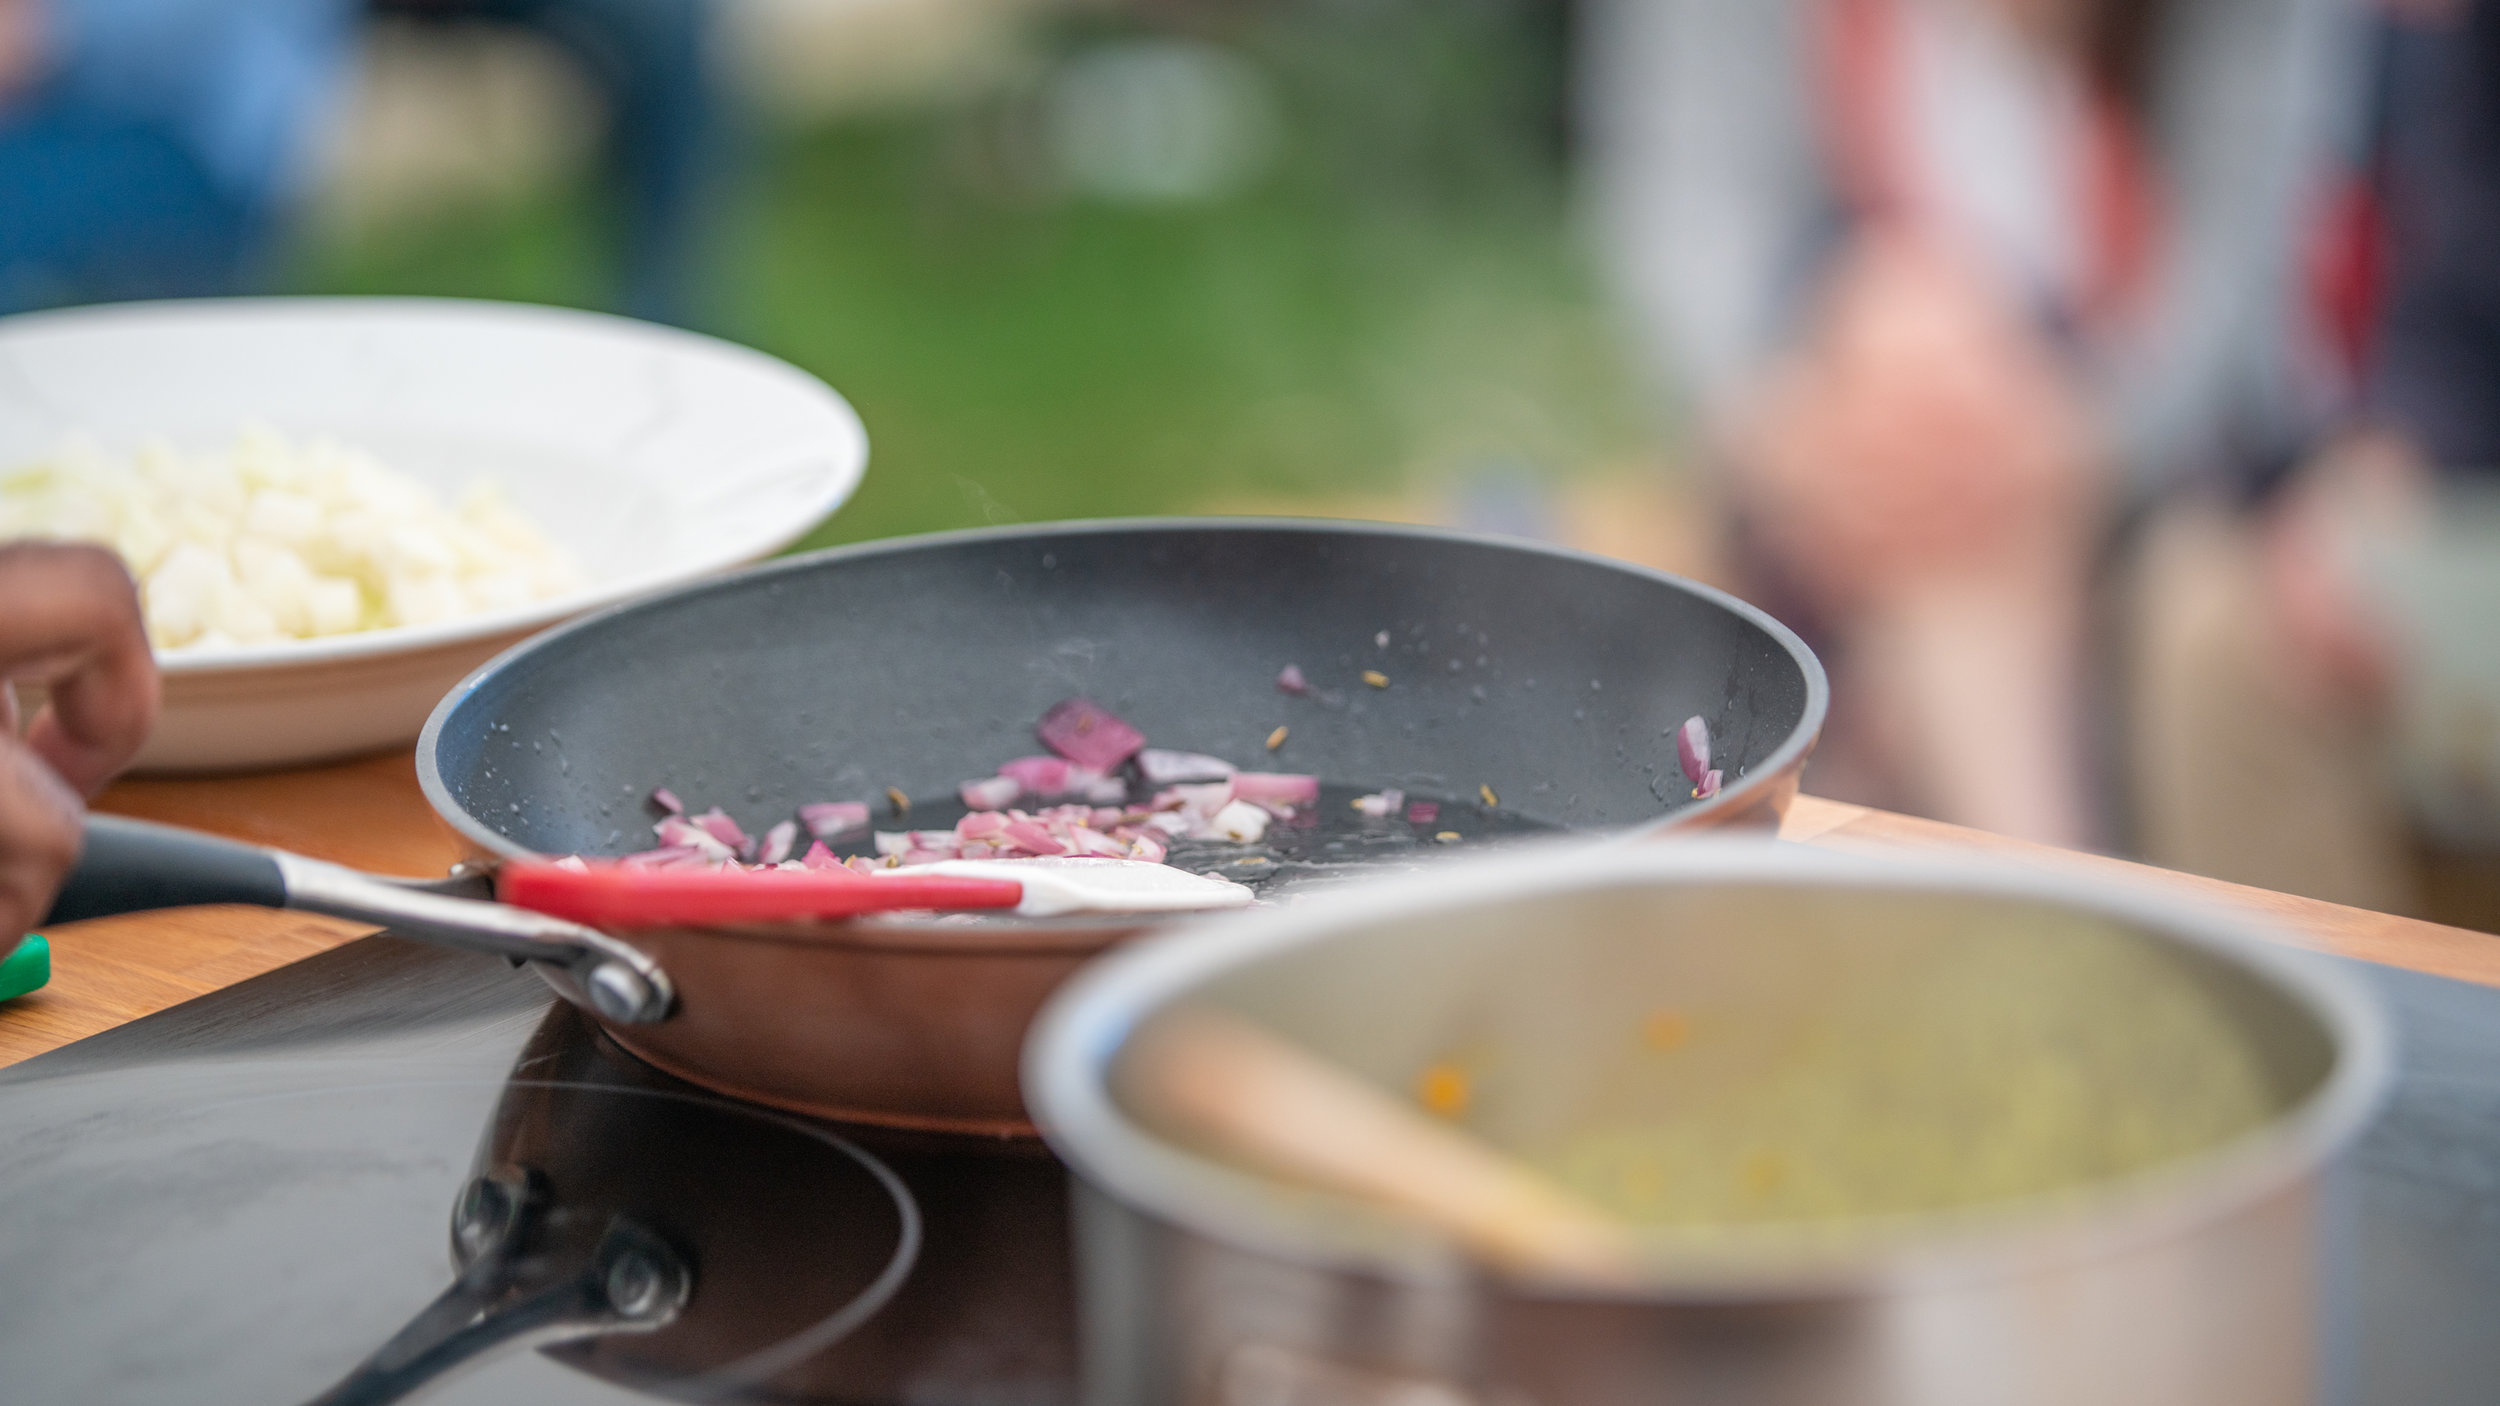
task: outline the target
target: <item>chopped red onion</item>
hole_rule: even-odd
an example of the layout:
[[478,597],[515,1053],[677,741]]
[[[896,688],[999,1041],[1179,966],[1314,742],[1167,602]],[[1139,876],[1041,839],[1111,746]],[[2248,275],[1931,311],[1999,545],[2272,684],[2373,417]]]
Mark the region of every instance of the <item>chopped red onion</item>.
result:
[[914,847],[912,832],[898,832],[876,831],[873,837],[874,848],[879,856],[899,856]]
[[1007,815],[996,809],[983,809],[970,812],[958,822],[955,830],[959,839],[968,842],[985,840],[1000,833],[1009,821]]
[[1255,843],[1263,838],[1271,817],[1267,811],[1252,803],[1236,800],[1225,805],[1210,818],[1207,827],[1211,832],[1206,838],[1219,838],[1246,844]]
[[1201,818],[1211,816],[1234,799],[1235,777],[1212,783],[1175,785],[1157,793],[1153,800],[1154,807],[1159,810],[1177,807],[1185,813]]
[[1128,840],[1128,857],[1155,863],[1168,862],[1168,849],[1153,836],[1141,833]]
[[766,832],[759,847],[758,862],[765,865],[777,864],[789,858],[795,846],[799,828],[795,821],[785,820],[772,825]]
[[1368,818],[1385,818],[1397,812],[1405,803],[1404,791],[1393,788],[1356,798],[1352,803],[1354,809]]
[[1410,803],[1406,811],[1406,819],[1412,824],[1432,824],[1437,822],[1440,808],[1438,802],[1418,800]]
[[715,807],[702,814],[692,817],[690,822],[732,850],[741,850],[747,847],[749,839],[746,833],[722,808]]
[[976,811],[997,809],[1015,801],[1026,788],[1015,776],[1000,774],[978,780],[964,781],[959,787],[959,795],[966,806]]
[[670,815],[661,819],[654,827],[655,834],[660,840],[663,848],[678,848],[695,850],[710,859],[726,860],[735,858],[736,850],[698,822]]
[[861,802],[819,802],[798,806],[797,813],[799,820],[817,840],[830,842],[867,829],[872,821],[869,804]]
[[1037,724],[1036,735],[1052,752],[1103,774],[1113,771],[1144,746],[1144,734],[1089,699],[1076,696],[1051,707]]
[[1718,794],[1723,784],[1723,776],[1720,770],[1713,769],[1706,772],[1696,787],[1696,798],[1706,799]]
[[1030,820],[1012,821],[1004,827],[1004,834],[1021,849],[1033,854],[1044,856],[1062,855],[1068,852],[1068,846],[1054,836],[1044,824]]
[[815,870],[842,869],[846,866],[843,860],[835,856],[822,841],[812,843],[800,857],[798,862],[804,869]]
[[[1038,755],[1017,758],[998,767],[998,776],[1011,778],[1018,782],[1022,792],[1038,796],[1056,796],[1069,791],[1070,763],[1063,757]],[[1011,793],[1007,799],[1012,801],[1017,793]]]
[[667,787],[657,787],[652,790],[649,796],[649,802],[666,814],[683,815],[685,808],[683,802]]
[[1710,769],[1711,741],[1707,725],[1701,716],[1695,714],[1681,725],[1677,733],[1677,749],[1680,766],[1688,781],[1698,786]]
[[1166,785],[1183,782],[1200,782],[1233,776],[1237,770],[1233,763],[1209,755],[1147,747],[1136,754],[1140,771],[1146,781],[1155,785]]
[[1126,857],[1128,846],[1110,837],[1087,827],[1070,830],[1064,840],[1079,856]]
[[1118,776],[1104,774],[1082,766],[1071,765],[1069,769],[1069,792],[1093,804],[1118,803],[1126,798],[1128,789],[1126,782]]
[[1302,774],[1239,772],[1232,777],[1233,797],[1258,804],[1295,805],[1316,803],[1319,793],[1319,782],[1317,776]]
[[1276,680],[1276,686],[1279,691],[1295,696],[1304,696],[1310,693],[1311,689],[1306,677],[1296,664],[1288,663],[1280,672]]
[[638,868],[653,867],[668,867],[675,861],[691,857],[709,863],[702,851],[689,846],[664,846],[626,855],[617,861],[621,866]]

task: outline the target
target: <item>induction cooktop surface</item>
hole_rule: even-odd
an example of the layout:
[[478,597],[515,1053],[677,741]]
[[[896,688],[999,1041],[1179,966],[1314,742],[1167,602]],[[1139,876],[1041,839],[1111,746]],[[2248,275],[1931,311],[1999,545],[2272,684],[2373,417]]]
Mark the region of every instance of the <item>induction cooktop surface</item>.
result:
[[[0,1398],[13,1403],[387,1401],[564,1406],[663,1399],[1048,1406],[1077,1399],[1076,1300],[1065,1173],[1039,1146],[895,1134],[798,1119],[720,1099],[645,1067],[503,961],[372,937],[0,1072]],[[2396,1018],[2402,1065],[2396,1092],[2335,1187],[2327,1258],[2355,1331],[2329,1349],[2334,1398],[2385,1406],[2500,1400],[2500,1039],[2500,990],[2365,966]]]

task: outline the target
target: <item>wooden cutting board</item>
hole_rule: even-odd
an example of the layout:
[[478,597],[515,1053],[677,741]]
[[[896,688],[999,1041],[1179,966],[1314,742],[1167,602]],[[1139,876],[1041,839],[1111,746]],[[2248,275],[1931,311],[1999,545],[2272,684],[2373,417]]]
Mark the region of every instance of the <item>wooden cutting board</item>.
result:
[[[217,906],[68,923],[52,931],[54,977],[47,988],[0,1005],[0,1066],[16,1062],[353,940],[371,927],[310,915]],[[192,827],[388,874],[437,877],[462,855],[461,845],[424,802],[416,781],[412,751],[399,751],[321,767],[229,777],[127,780],[114,785],[96,803],[99,810]],[[1800,796],[1781,832],[1785,838],[1832,849],[1879,852],[1901,849],[1980,851],[2016,862],[2074,868],[2110,879],[2170,886],[2259,910],[2291,941],[2356,958],[2500,987],[2500,937],[2162,871],[2114,859],[2067,852],[1860,807]]]

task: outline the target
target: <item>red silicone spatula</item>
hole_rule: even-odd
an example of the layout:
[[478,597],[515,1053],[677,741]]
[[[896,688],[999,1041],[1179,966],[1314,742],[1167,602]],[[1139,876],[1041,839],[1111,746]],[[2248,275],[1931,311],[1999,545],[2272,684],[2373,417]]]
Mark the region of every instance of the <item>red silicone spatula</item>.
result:
[[747,870],[661,869],[600,865],[583,868],[544,862],[509,862],[496,872],[496,897],[508,904],[600,928],[834,919],[887,911],[1005,909],[1030,917],[1082,912],[1121,913],[1185,911],[1243,906],[1253,898],[1246,886],[1153,863],[1112,857],[1007,860],[958,860],[860,874],[849,870]]

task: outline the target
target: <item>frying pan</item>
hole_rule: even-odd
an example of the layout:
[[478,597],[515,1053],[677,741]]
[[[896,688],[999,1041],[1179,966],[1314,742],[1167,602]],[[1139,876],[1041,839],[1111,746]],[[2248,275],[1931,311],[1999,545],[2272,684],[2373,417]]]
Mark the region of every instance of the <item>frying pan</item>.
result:
[[[438,813],[484,856],[620,852],[648,846],[652,787],[762,823],[817,800],[952,797],[959,782],[1036,749],[1033,720],[1071,694],[1096,698],[1161,745],[1479,808],[1485,788],[1507,818],[1568,831],[1655,831],[1732,823],[1777,824],[1824,718],[1828,685],[1812,653],[1777,621],[1726,594],[1664,573],[1542,545],[1417,528],[1306,521],[1143,519],[978,531],[888,541],[793,558],[605,612],[540,635],[482,667],[438,706],[417,745],[419,780]],[[663,1023],[608,1023],[617,1040],[652,1063],[710,1088],[801,1112],[884,1124],[1008,1135],[1029,1133],[1015,1077],[1023,1031],[1045,995],[1089,956],[1143,929],[1137,921],[887,918],[808,928],[644,929],[630,939],[675,979],[678,1012]],[[1676,761],[1673,730],[1694,713],[1709,721],[1726,789],[1696,801]],[[1275,683],[1285,664],[1299,666],[1317,697],[1288,697]]]
[[[1664,573],[1536,544],[1377,524],[1146,518],[971,532],[890,541],[791,558],[588,616],[516,646],[471,675],[438,705],[418,743],[416,765],[427,800],[483,861],[648,848],[654,786],[762,824],[815,800],[952,799],[959,783],[1035,748],[1033,720],[1072,694],[1099,700],[1162,746],[1443,802],[1442,824],[1462,833],[1527,830],[1641,833],[1734,824],[1776,825],[1826,714],[1827,681],[1812,653],[1777,621],[1726,594]],[[246,871],[213,854],[188,860],[202,880],[245,874],[250,884],[164,883],[133,899],[87,887],[75,916],[176,902],[249,901],[318,908],[527,959],[645,1061],[713,1090],[815,1116],[945,1132],[1030,1137],[1016,1076],[1024,1029],[1046,996],[1085,959],[1147,928],[1139,919],[885,916],[841,923],[633,928],[624,939],[441,895],[489,892],[476,873],[420,893],[285,855]],[[1426,828],[1301,866],[1312,885],[1419,857]],[[1725,789],[1700,800],[1678,766],[1674,732],[1696,713],[1708,721]],[[154,842],[142,835],[116,865],[126,880]],[[1278,690],[1288,663],[1310,682],[1307,697]],[[109,848],[90,825],[90,860]]]

